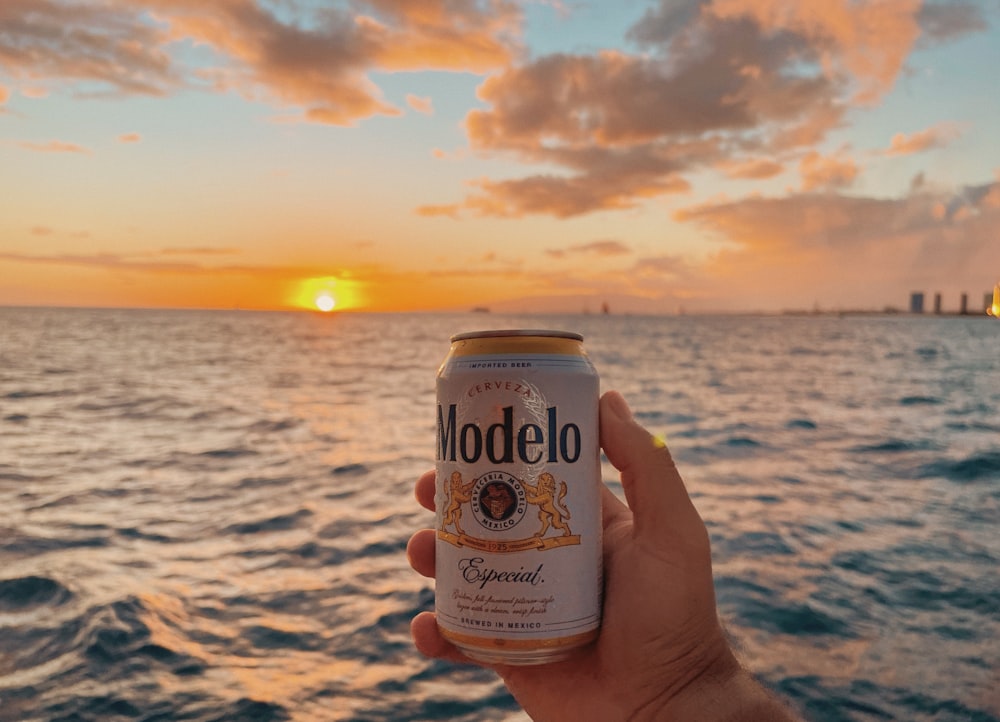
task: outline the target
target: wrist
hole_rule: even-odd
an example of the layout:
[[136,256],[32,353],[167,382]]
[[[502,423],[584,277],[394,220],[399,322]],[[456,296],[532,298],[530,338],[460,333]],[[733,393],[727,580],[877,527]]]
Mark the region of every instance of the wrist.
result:
[[737,660],[726,644],[724,651],[719,652],[705,668],[680,689],[674,691],[658,706],[644,711],[642,715],[634,718],[634,722],[726,722],[758,722],[763,719],[772,722],[796,722],[800,720],[780,700],[758,682]]

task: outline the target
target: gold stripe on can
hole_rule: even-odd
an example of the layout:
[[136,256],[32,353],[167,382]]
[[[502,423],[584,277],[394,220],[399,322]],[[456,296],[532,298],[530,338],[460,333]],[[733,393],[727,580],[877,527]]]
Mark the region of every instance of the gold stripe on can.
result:
[[599,379],[577,333],[521,329],[476,332],[456,335],[437,376],[436,511],[436,614],[441,633],[472,658],[492,664],[542,664],[566,658],[597,637],[601,617],[602,545],[598,411]]

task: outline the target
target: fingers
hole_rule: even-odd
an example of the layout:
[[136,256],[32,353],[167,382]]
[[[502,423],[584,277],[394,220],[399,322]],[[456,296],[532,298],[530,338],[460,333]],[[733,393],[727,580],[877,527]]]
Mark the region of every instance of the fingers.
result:
[[625,399],[616,391],[610,391],[602,396],[600,404],[600,433],[602,446],[609,461],[619,470],[628,505],[632,512],[636,537],[655,536],[661,532],[674,533],[690,529],[692,525],[701,525],[701,521],[690,500],[683,482],[666,446],[635,421]]
[[[411,622],[411,634],[416,648],[427,657],[443,659],[461,663],[471,662],[449,642],[442,637],[436,623],[435,615],[430,612],[421,612]],[[435,577],[435,547],[436,531],[432,529],[422,529],[413,534],[408,542],[406,551],[408,560],[412,568],[423,576],[431,578]],[[415,498],[425,508],[434,512],[435,507],[436,475],[432,469],[420,476],[415,484]]]
[[454,662],[468,664],[478,664],[474,661],[469,659],[441,635],[437,625],[435,615],[430,612],[421,612],[411,622],[411,635],[418,651],[428,657],[448,660]]
[[436,474],[434,470],[430,470],[421,475],[418,479],[415,486],[415,495],[418,502],[425,508],[431,511],[435,511]]
[[431,529],[421,529],[411,536],[406,549],[407,558],[412,568],[424,577],[433,578],[435,574],[435,542],[436,532]]

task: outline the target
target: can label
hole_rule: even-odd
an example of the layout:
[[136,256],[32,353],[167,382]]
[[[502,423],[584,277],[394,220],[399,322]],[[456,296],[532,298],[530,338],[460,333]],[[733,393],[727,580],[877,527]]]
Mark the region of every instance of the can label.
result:
[[437,621],[455,640],[485,638],[528,649],[537,641],[568,639],[596,630],[600,619],[601,556],[600,475],[597,417],[598,379],[588,359],[582,355],[514,354],[449,357],[439,374],[437,417]]

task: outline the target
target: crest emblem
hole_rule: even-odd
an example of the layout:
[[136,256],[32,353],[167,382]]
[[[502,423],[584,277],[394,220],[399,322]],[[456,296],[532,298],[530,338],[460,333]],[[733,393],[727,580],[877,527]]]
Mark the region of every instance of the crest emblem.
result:
[[[565,503],[568,489],[566,481],[557,481],[551,473],[545,472],[539,475],[534,484],[503,471],[494,470],[466,482],[459,471],[454,471],[446,483],[447,502],[437,534],[438,538],[460,547],[467,547],[496,552],[515,552],[533,548],[540,550],[563,546],[580,544],[580,536],[573,534],[569,524],[570,512]],[[538,527],[532,532],[530,527],[524,531],[528,537],[512,539],[509,534],[498,535],[521,525],[532,506],[537,512]],[[463,520],[463,510],[468,510],[488,538],[482,538],[470,533],[469,522]],[[557,537],[551,532],[560,532]]]
[[471,495],[471,505],[473,516],[484,529],[495,532],[510,529],[517,525],[523,518],[527,508],[526,493],[522,482],[512,475],[501,471],[491,471],[475,480]]

